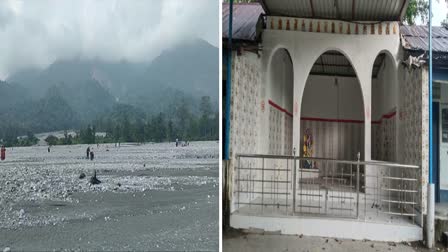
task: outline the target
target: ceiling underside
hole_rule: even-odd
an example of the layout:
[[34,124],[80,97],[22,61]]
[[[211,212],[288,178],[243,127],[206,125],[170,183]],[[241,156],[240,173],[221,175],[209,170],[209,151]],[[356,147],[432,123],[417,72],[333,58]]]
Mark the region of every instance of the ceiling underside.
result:
[[[348,60],[344,55],[337,51],[328,51],[321,55],[316,61],[311,70],[310,75],[336,76],[351,77],[357,77],[357,76],[351,64]],[[375,60],[373,67],[372,78],[377,78],[379,71],[386,55],[380,54]]]
[[311,18],[334,19],[352,21],[401,21],[409,1],[410,0],[261,0],[262,7],[268,15],[279,16],[285,16],[307,18]]

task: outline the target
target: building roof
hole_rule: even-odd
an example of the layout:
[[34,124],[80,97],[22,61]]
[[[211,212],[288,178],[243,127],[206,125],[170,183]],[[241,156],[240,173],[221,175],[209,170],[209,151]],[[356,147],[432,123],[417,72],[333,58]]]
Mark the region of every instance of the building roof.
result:
[[[252,41],[256,41],[257,37],[256,26],[257,28],[257,23],[260,17],[264,12],[262,6],[258,3],[248,3],[244,4],[233,4],[233,19],[232,36],[233,40]],[[224,39],[228,39],[229,25],[228,27],[229,19],[229,3],[223,3],[222,10],[222,36]]]
[[[400,26],[400,33],[402,37],[402,43],[403,47],[408,55],[417,56],[424,54],[424,58],[427,58],[427,52],[429,48],[428,33],[428,26]],[[441,27],[434,26],[433,29],[433,63],[435,67],[444,66],[448,65],[448,29]]]
[[[429,34],[427,26],[416,26],[400,26],[400,32],[404,41],[403,40],[403,45],[407,50],[418,51],[428,51],[428,34]],[[433,26],[433,41],[432,39],[433,52],[437,52],[448,53],[448,30],[443,27]]]
[[[257,23],[261,15],[265,14],[262,5],[258,3],[251,3],[249,4],[234,4],[233,23],[233,34],[232,36],[235,41],[257,42]],[[403,47],[409,55],[418,56],[424,53],[428,50],[428,30],[427,26],[413,26],[401,25],[400,31]],[[434,64],[448,64],[448,28],[434,26],[433,29],[433,54]],[[339,63],[333,64],[329,63],[334,69],[328,66],[325,68],[331,75],[336,68],[343,69],[347,62],[338,62],[344,59],[336,55],[325,55],[320,59],[322,64],[326,64],[326,62],[336,61]],[[229,4],[223,2],[223,30],[222,35],[224,40],[228,38]],[[345,68],[345,75],[350,75],[352,74],[348,68]],[[381,65],[381,61],[375,63],[375,68],[377,68]],[[325,0],[313,0],[312,3],[319,3]],[[321,66],[316,65],[313,69],[317,71]],[[376,69],[374,69],[373,76],[377,75]],[[339,4],[343,4],[343,0],[339,0]],[[275,0],[278,2],[287,0]],[[337,64],[342,65],[337,67]],[[266,2],[267,0],[262,1]]]
[[261,0],[261,3],[267,15],[296,17],[309,18],[334,19],[350,21],[400,21],[402,20],[410,0]]

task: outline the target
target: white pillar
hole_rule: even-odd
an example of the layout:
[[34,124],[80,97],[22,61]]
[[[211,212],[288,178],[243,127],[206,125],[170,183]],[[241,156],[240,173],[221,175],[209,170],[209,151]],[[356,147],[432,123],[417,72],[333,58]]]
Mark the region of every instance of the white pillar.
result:
[[434,225],[434,220],[435,200],[435,188],[434,184],[428,184],[427,193],[427,203],[426,234],[427,235],[426,240],[427,244],[426,244],[428,248],[432,248],[434,245],[435,234]]
[[293,91],[294,95],[293,102],[293,149],[296,148],[296,155],[299,156],[301,155],[301,142],[300,135],[301,129],[300,124],[301,110],[303,95],[304,90],[308,76],[308,73],[305,74],[302,70],[304,68],[303,65],[299,67],[294,66],[294,86]]
[[363,97],[364,111],[364,122],[365,120],[364,129],[364,160],[371,160],[371,122],[372,112],[371,89],[372,91],[371,84],[371,79],[370,75],[365,74],[361,75],[360,73],[359,80],[361,84]]

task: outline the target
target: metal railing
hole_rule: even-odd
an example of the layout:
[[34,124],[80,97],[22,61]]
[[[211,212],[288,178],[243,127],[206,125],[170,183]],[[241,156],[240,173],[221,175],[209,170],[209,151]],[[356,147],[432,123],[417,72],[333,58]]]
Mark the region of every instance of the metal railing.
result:
[[273,155],[237,155],[236,158],[234,178],[235,184],[233,191],[234,198],[233,203],[234,210],[249,214],[277,215],[285,216],[302,215],[360,219],[361,220],[402,224],[416,223],[421,225],[421,194],[420,181],[421,175],[419,166],[376,161],[360,161],[358,153],[358,160],[354,161],[319,158]]

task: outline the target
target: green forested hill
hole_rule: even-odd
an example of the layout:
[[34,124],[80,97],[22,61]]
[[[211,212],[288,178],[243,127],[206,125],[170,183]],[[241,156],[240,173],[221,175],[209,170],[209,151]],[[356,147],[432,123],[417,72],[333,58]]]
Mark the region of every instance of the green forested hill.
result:
[[[164,52],[151,62],[131,63],[126,61],[114,62],[104,62],[97,60],[88,60],[76,59],[56,61],[45,69],[31,69],[18,72],[12,75],[5,81],[0,82],[0,140],[26,134],[69,129],[79,130],[90,125],[95,127],[97,131],[115,131],[115,138],[119,127],[124,139],[139,140],[143,137],[131,137],[124,131],[135,131],[158,132],[161,124],[166,132],[159,132],[161,136],[147,136],[145,140],[163,141],[179,136],[201,139],[211,138],[215,134],[217,139],[218,123],[215,131],[200,129],[212,123],[218,108],[218,95],[219,91],[218,78],[218,49],[201,40],[195,40]],[[210,97],[208,105],[212,111],[207,115],[202,114],[201,104],[202,97]]]

